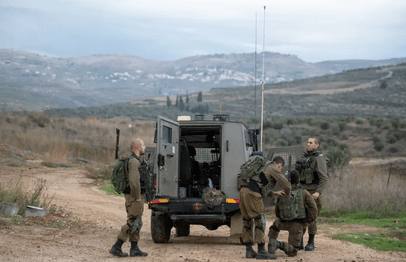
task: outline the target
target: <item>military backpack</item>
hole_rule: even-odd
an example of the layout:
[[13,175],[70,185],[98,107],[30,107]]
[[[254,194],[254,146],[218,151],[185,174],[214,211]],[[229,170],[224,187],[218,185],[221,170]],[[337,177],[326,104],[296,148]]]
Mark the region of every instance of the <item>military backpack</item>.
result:
[[240,170],[240,175],[242,180],[246,181],[253,180],[260,181],[260,174],[262,173],[269,162],[268,160],[261,156],[257,155],[252,155],[248,160],[248,161],[241,165]]
[[279,209],[279,215],[280,219],[286,221],[290,221],[296,219],[305,219],[306,217],[306,213],[305,208],[303,205],[303,193],[302,189],[298,188],[299,189],[293,190],[291,191],[290,196],[281,196],[277,204]]
[[123,157],[119,159],[113,168],[110,178],[112,184],[115,191],[120,194],[123,193],[129,194],[131,191],[129,187],[129,174],[128,165],[130,158],[134,158],[138,159],[141,163],[139,170],[141,178],[140,180],[141,186],[141,193],[145,193],[145,187],[144,174],[147,174],[148,170],[148,164],[144,161],[140,161],[139,158],[132,156]]

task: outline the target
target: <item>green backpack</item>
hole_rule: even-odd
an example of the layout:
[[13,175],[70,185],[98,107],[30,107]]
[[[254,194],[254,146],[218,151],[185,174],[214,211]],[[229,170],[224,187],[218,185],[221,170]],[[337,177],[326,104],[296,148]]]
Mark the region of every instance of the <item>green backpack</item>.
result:
[[254,155],[249,158],[248,161],[241,165],[240,170],[240,174],[241,178],[245,181],[249,181],[251,179],[259,181],[260,180],[259,176],[264,170],[266,166],[269,161],[266,159],[258,155]]
[[278,202],[279,214],[280,219],[283,220],[288,221],[296,219],[302,219],[306,217],[306,213],[303,207],[301,211],[301,205],[303,205],[302,195],[302,191],[301,189],[297,189],[290,192],[290,198],[286,196],[280,198]]
[[123,157],[118,160],[113,169],[110,178],[115,191],[120,194],[124,192],[125,190],[129,185],[128,166],[129,160],[132,156],[126,156],[128,157]]

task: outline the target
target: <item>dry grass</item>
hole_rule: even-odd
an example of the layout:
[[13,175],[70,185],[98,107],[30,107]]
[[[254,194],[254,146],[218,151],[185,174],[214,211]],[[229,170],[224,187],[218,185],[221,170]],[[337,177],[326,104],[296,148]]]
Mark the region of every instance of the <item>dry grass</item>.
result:
[[326,208],[328,213],[336,213],[352,211],[357,211],[374,212],[377,216],[399,211],[404,211],[406,207],[406,192],[404,189],[406,186],[406,175],[391,175],[388,183],[389,172],[373,167],[350,167],[336,174],[330,179],[328,187],[323,194],[323,200]]
[[155,126],[155,122],[149,121],[140,121],[128,119],[109,119],[101,120],[97,118],[80,119],[68,118],[63,118],[51,119],[44,115],[33,113],[26,114],[13,112],[0,114],[0,142],[7,145],[12,146],[37,153],[45,154],[45,161],[62,163],[68,161],[69,158],[84,158],[96,162],[111,163],[114,159],[116,128],[121,129],[120,140],[120,153],[126,154],[130,151],[129,148],[130,143],[133,138],[142,138],[147,146],[153,146],[153,138]]
[[24,207],[28,205],[42,207],[47,208],[50,213],[54,213],[59,208],[52,204],[53,197],[48,194],[46,185],[46,181],[42,179],[37,181],[33,181],[31,185],[23,183],[22,177],[21,176],[16,179],[15,178],[11,180],[3,179],[0,185],[0,203],[16,203],[20,206],[19,214],[22,215],[24,214]]

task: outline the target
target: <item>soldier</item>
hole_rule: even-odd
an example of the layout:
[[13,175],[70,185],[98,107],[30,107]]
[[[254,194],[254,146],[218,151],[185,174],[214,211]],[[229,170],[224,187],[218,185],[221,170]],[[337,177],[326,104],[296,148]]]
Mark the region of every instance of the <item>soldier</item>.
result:
[[[240,208],[243,219],[243,235],[241,240],[242,244],[246,246],[246,258],[269,259],[274,259],[278,256],[269,254],[265,248],[265,244],[264,231],[265,231],[264,210],[263,198],[267,196],[289,194],[291,189],[290,183],[281,172],[284,165],[284,161],[282,157],[275,157],[271,163],[268,160],[265,165],[262,179],[258,176],[254,177],[248,181],[244,181],[241,186],[240,195]],[[276,184],[277,181],[285,191],[272,192],[273,188]],[[252,247],[254,243],[258,243],[258,250],[257,254]],[[255,225],[255,238],[254,240],[252,226]]]
[[[290,172],[290,177],[292,189],[290,196],[284,196],[278,197],[277,203],[275,207],[275,213],[277,218],[269,229],[269,233],[268,252],[271,254],[275,254],[277,249],[283,250],[288,256],[292,257],[297,255],[297,251],[300,247],[303,234],[306,224],[312,221],[316,218],[318,210],[315,201],[307,190],[301,188],[299,184],[299,175],[298,171],[294,170]],[[288,242],[279,242],[277,239],[280,230],[287,230],[289,233]]]
[[[321,195],[327,184],[328,175],[326,162],[326,158],[319,150],[321,143],[320,138],[309,138],[307,144],[307,149],[304,154],[302,159],[296,163],[296,168],[300,173],[300,183],[303,188],[307,190],[311,194],[317,205],[319,215],[322,205]],[[308,227],[309,235],[308,243],[305,248],[306,251],[313,251],[315,247],[314,246],[314,239],[317,232],[317,223],[315,219]],[[302,237],[301,248],[303,250],[303,239]],[[306,230],[305,228],[304,234]]]
[[129,185],[124,192],[125,196],[125,203],[127,215],[127,222],[121,229],[116,242],[110,250],[110,254],[120,257],[126,257],[129,255],[123,252],[121,248],[123,243],[129,238],[131,244],[130,253],[130,257],[139,256],[145,257],[149,254],[140,250],[138,244],[140,238],[140,232],[142,225],[142,216],[144,209],[144,200],[141,194],[140,176],[139,169],[141,163],[138,158],[145,153],[145,147],[144,142],[140,139],[135,139],[131,141],[131,157],[128,164],[129,180]]

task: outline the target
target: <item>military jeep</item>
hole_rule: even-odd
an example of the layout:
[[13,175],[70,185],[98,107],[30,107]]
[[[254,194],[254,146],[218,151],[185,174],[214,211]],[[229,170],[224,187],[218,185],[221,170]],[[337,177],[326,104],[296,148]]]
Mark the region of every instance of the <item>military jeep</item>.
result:
[[155,191],[153,199],[149,201],[148,206],[152,210],[151,219],[151,233],[154,243],[165,243],[169,241],[171,230],[175,226],[177,236],[189,236],[191,224],[202,225],[211,230],[215,230],[220,226],[225,225],[230,226],[230,235],[237,235],[241,233],[242,227],[242,221],[239,206],[239,199],[238,176],[241,166],[249,157],[251,153],[257,150],[257,138],[258,130],[246,128],[243,123],[230,121],[228,115],[214,115],[213,120],[204,120],[202,116],[198,119],[192,120],[188,117],[182,117],[175,121],[159,116],[155,136],[156,149],[154,153]]

